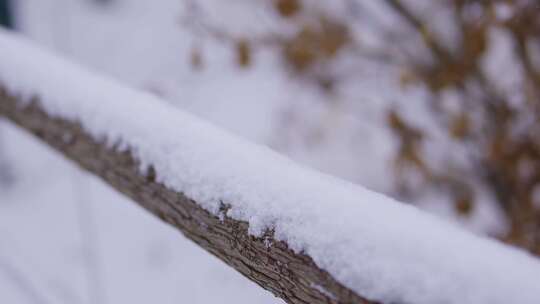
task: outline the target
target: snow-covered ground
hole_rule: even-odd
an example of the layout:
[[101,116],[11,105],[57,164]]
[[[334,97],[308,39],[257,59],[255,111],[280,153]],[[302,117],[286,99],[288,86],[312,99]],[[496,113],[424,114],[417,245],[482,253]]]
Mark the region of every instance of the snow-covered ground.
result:
[[[328,102],[315,90],[293,81],[283,72],[277,58],[268,52],[258,51],[255,65],[246,70],[237,68],[230,46],[207,39],[200,39],[182,28],[180,21],[184,7],[181,0],[140,1],[136,0],[116,0],[108,7],[97,6],[90,0],[17,0],[22,30],[32,38],[66,56],[138,88],[163,96],[170,102],[248,139],[274,148],[305,164],[382,192],[389,192],[391,184],[390,161],[394,147],[390,134],[381,127],[386,101],[403,98],[402,93],[386,89],[389,80],[375,70],[363,83],[351,83],[343,96],[333,96],[338,102]],[[14,128],[2,123],[0,127],[2,148],[14,170],[16,180],[12,187],[0,189],[0,275],[0,302],[103,303],[127,302],[194,303],[232,302],[241,303],[271,303],[280,302],[184,239],[179,235],[97,181],[69,165],[56,154]],[[246,14],[244,1],[205,0],[214,19],[240,32],[247,27],[254,31],[273,26],[272,17],[262,14]],[[189,66],[189,54],[193,45],[203,46],[205,68],[196,72]],[[476,230],[488,231],[500,223],[493,210],[479,208],[485,212]],[[418,92],[411,92],[408,97],[408,110],[417,116],[419,112],[413,101],[422,97]],[[304,115],[296,117],[297,111],[304,111]]]

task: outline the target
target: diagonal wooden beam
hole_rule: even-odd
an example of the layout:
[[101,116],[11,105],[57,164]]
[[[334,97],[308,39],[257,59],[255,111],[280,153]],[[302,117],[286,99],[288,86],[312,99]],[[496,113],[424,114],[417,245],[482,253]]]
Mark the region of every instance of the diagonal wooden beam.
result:
[[0,85],[0,114],[34,135],[86,170],[94,174],[120,192],[131,198],[136,203],[176,228],[188,238],[235,269],[249,279],[289,303],[372,303],[339,283],[325,271],[316,266],[312,259],[307,255],[294,253],[284,242],[274,240],[271,231],[261,238],[248,235],[248,223],[225,217],[221,219],[200,207],[196,202],[182,194],[169,189],[155,180],[155,172],[145,175],[141,174],[139,163],[129,151],[120,152],[104,143],[97,141],[77,123],[49,116],[41,107],[37,98],[23,107],[17,97],[9,94]]

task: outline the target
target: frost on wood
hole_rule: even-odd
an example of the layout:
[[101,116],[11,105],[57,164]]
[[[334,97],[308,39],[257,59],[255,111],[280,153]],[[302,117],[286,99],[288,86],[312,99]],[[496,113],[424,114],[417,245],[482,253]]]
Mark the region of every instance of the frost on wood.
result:
[[21,126],[29,130],[151,211],[180,229],[187,236],[265,288],[292,303],[363,303],[362,297],[384,303],[540,303],[540,263],[525,253],[470,234],[420,211],[359,187],[304,168],[264,148],[252,145],[195,118],[149,95],[126,88],[112,80],[96,75],[39,50],[11,34],[0,33],[0,86],[4,89],[0,101],[0,112]]

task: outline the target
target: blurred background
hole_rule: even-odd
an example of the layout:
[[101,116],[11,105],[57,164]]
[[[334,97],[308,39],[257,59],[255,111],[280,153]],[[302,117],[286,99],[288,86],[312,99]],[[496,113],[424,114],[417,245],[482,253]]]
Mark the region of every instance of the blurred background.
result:
[[[307,166],[343,178],[417,206],[476,233],[497,239],[540,255],[540,2],[531,0],[440,0],[333,0],[155,0],[0,0],[0,23],[9,26],[63,56],[102,73],[106,73],[138,89],[145,90],[249,140],[266,145]],[[0,303],[213,303],[281,303],[273,297],[181,237],[179,233],[163,224],[7,122],[0,120]]]

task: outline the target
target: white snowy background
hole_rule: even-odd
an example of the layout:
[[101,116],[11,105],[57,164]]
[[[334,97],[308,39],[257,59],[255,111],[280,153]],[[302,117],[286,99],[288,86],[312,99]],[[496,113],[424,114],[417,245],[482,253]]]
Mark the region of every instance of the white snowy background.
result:
[[[383,123],[388,103],[406,99],[411,115],[422,115],[422,92],[392,90],[392,79],[376,69],[366,71],[365,81],[348,84],[336,103],[325,102],[325,96],[313,88],[292,80],[284,71],[274,53],[262,51],[256,55],[254,65],[246,70],[238,69],[230,46],[211,40],[198,38],[180,22],[186,6],[179,0],[140,1],[136,0],[113,0],[111,5],[102,7],[89,0],[16,0],[19,28],[29,36],[66,57],[114,77],[137,88],[154,92],[174,104],[252,141],[267,145],[302,163],[381,192],[390,193],[392,184],[391,161],[395,143]],[[51,150],[6,122],[0,121],[0,150],[12,170],[13,182],[0,189],[0,303],[7,303],[222,303],[276,303],[281,302],[185,239],[176,231],[165,225],[94,178],[78,169]],[[263,13],[257,14],[243,1],[200,1],[207,6],[214,20],[233,31],[255,31],[274,26],[273,16]],[[501,227],[497,212],[484,203],[468,225],[473,231],[490,232]],[[195,72],[189,65],[189,54],[194,45],[203,45],[205,68]],[[431,211],[454,218],[442,203],[428,205]],[[285,118],[299,114],[292,125],[284,125]],[[309,135],[320,139],[313,143]],[[433,202],[440,198],[428,197]]]

